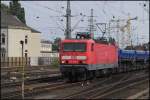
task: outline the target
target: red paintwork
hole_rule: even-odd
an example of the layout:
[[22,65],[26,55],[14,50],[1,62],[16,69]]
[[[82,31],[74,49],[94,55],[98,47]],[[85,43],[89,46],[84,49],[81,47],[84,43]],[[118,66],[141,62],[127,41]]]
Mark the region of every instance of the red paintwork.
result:
[[95,57],[95,62],[93,63],[98,64],[111,64],[119,62],[118,61],[118,51],[117,47],[113,45],[109,45],[103,44],[95,43],[95,53],[94,51],[95,55],[94,59]]
[[[81,64],[80,61],[83,61],[83,63],[86,64],[113,64],[118,62],[118,49],[117,47],[113,45],[109,45],[105,44],[95,43],[95,41],[91,39],[89,40],[90,39],[85,40],[87,39],[81,40],[83,39],[79,40],[76,40],[77,39],[73,40],[65,40],[61,41],[60,57],[59,55],[60,59],[60,62],[65,61],[66,61],[66,60],[62,60],[61,57],[64,56],[73,56],[72,59],[67,60],[69,62],[66,64]],[[75,43],[77,42],[82,43],[80,42],[84,43],[83,42],[87,44],[86,49],[87,49],[86,52],[63,52],[62,44],[64,43],[68,43],[66,42],[71,43]],[[73,57],[76,56],[87,56],[87,59],[85,60],[84,61],[82,60],[78,60],[74,58]],[[91,51],[91,46],[93,42],[94,44],[94,51]]]

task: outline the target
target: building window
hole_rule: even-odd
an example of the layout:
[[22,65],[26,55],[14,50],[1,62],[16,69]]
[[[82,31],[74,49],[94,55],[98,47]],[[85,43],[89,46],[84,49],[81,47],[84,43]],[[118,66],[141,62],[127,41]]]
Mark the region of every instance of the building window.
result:
[[5,34],[2,34],[2,44],[5,44]]
[[5,48],[1,48],[1,57],[5,58],[6,53],[6,49]]
[[27,44],[27,40],[28,36],[26,34],[25,39],[25,44]]

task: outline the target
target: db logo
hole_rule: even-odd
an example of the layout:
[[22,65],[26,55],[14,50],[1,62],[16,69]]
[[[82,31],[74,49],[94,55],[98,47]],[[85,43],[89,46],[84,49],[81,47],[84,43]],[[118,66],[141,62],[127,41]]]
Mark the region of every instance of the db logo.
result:
[[71,59],[76,59],[76,56],[71,56]]

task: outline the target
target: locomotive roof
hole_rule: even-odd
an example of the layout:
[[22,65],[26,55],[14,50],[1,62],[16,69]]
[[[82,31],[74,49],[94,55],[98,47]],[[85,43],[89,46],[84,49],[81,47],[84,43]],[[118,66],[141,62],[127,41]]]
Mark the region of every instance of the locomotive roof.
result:
[[79,43],[83,42],[84,43],[97,43],[103,45],[111,45],[116,46],[116,45],[108,43],[98,42],[92,39],[67,39],[60,41],[63,43],[70,43],[68,42],[72,43],[70,42],[75,43],[73,42]]
[[106,45],[112,45],[117,46],[114,44],[112,44],[99,41],[96,41],[92,39],[67,39],[60,41],[63,43],[70,43],[68,42],[72,43],[70,42],[74,43],[72,42],[81,43],[81,42],[88,43],[96,43]]
[[90,39],[66,39],[61,42],[94,42],[94,40]]

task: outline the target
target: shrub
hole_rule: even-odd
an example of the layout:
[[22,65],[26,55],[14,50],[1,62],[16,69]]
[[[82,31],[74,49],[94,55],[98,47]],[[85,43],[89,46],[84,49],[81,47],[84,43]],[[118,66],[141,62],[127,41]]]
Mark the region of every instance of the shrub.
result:
[[59,58],[54,58],[51,64],[52,68],[58,68],[59,66]]

